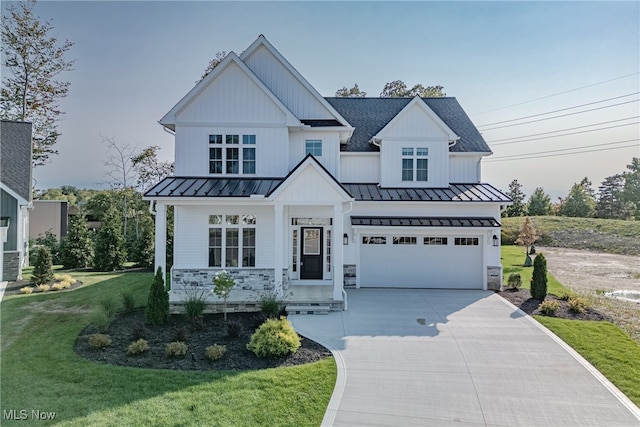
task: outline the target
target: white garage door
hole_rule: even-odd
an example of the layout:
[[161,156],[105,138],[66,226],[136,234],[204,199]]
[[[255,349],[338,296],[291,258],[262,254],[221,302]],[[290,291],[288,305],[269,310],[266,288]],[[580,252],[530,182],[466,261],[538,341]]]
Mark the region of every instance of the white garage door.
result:
[[433,288],[482,289],[483,279],[483,264],[482,237],[420,236],[382,235],[369,234],[362,237],[360,243],[360,287]]

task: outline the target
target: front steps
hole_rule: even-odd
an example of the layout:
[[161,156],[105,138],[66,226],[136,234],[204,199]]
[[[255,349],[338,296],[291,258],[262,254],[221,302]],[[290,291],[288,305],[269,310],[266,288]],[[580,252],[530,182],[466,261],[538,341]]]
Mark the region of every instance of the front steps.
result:
[[331,311],[331,307],[328,305],[317,305],[310,304],[306,305],[287,305],[284,310],[289,314],[327,314]]

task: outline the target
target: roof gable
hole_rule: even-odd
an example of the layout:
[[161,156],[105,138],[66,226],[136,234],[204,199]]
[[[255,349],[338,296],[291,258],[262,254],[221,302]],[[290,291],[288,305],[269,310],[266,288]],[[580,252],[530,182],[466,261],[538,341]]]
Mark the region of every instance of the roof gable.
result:
[[353,199],[349,193],[318,161],[315,157],[309,154],[283,179],[281,183],[270,192],[267,196],[268,199],[274,201],[295,201],[298,203],[308,202],[312,204],[318,204],[319,202],[346,201],[352,201]]
[[[219,85],[224,90],[234,90],[226,84],[225,79],[230,79],[229,74],[235,74],[236,78],[242,81],[240,86],[245,93],[244,99],[252,97],[256,100],[265,101],[280,110],[280,116],[288,126],[300,126],[301,122],[297,118],[263,82],[246,66],[234,52],[230,52],[208,75],[194,86],[158,123],[175,130],[177,118],[191,107],[201,103],[211,103],[210,99],[204,98],[204,94]],[[217,121],[225,121],[225,114],[232,114],[223,108],[215,114]],[[208,107],[215,109],[215,104]],[[256,93],[256,88],[261,94]]]
[[[378,133],[413,100],[409,98],[348,98],[330,97],[326,100],[356,128],[349,142],[342,150],[356,152],[379,151],[378,147],[370,143],[371,139]],[[438,98],[422,98],[423,102],[460,138],[457,143],[448,148],[450,152],[492,153],[490,149],[477,129],[454,97],[440,97]]]
[[391,120],[371,139],[375,140],[387,137],[420,137],[426,135],[442,136],[446,137],[449,142],[457,141],[459,137],[433,111],[420,97],[416,96]]
[[272,92],[288,106],[299,119],[329,120],[337,120],[340,125],[350,127],[348,121],[337,112],[316,90],[279,52],[264,36],[260,35],[240,56],[241,60],[269,87]]

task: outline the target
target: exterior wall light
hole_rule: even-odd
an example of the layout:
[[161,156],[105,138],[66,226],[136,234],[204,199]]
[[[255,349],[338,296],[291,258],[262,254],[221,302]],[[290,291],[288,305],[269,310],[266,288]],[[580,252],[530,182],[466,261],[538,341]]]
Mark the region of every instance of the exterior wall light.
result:
[[494,234],[492,239],[493,243],[494,248],[499,246],[499,238]]
[[349,239],[348,234],[346,233],[344,233],[343,238],[343,245],[348,245]]

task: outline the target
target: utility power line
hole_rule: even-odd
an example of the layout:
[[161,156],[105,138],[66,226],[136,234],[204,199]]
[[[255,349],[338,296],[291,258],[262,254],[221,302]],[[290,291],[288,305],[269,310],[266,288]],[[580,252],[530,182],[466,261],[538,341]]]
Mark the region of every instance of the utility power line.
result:
[[512,124],[485,129],[482,131],[487,131],[504,128],[516,126],[533,123],[564,117],[594,111],[600,110],[617,106],[636,102],[640,101],[640,100],[636,99],[637,100],[628,101],[601,107],[594,108],[586,110],[570,113],[555,116],[524,122]]
[[600,103],[632,96],[639,94],[640,92],[636,92],[628,94],[597,101],[574,106],[537,114],[506,120],[477,126],[478,128],[488,126],[492,126],[497,124],[501,124],[536,117],[542,116],[558,112],[560,112],[591,105],[594,105]]
[[[498,142],[505,141],[509,141],[517,139],[526,138],[535,136],[544,135],[571,130],[579,129],[601,125],[639,118],[640,116],[631,116],[626,118],[608,121],[596,123],[588,125],[579,126],[570,128],[560,129],[552,131],[545,132],[533,134],[525,135],[517,137],[505,138],[486,142],[492,144]],[[502,145],[500,144],[494,144],[497,145]]]
[[625,124],[594,129],[568,133],[556,135],[537,137],[538,138],[523,139],[516,141],[498,143],[491,145],[494,146],[508,145],[517,143],[534,141],[538,140],[549,139],[573,135],[581,134],[610,129],[623,127],[627,126],[640,124],[640,122],[631,123]]
[[[589,148],[614,145],[632,142],[640,141],[640,139],[631,139],[629,140],[620,141],[577,147],[564,149],[543,151],[531,153],[526,153],[515,155],[499,157],[493,159],[489,159],[483,162],[495,162],[517,160],[526,160],[540,158],[561,156],[579,154],[592,152],[607,151],[629,148],[640,147],[640,144],[634,144],[618,147],[601,148],[594,150],[589,150]],[[573,151],[574,150],[581,150],[579,151]],[[572,151],[574,152],[566,152],[568,151]]]
[[638,75],[640,72],[636,72],[631,74],[625,75],[602,81],[572,89],[547,95],[540,97],[501,107],[473,114],[470,115],[475,116],[501,110],[537,101],[568,93],[603,84],[622,79]]

